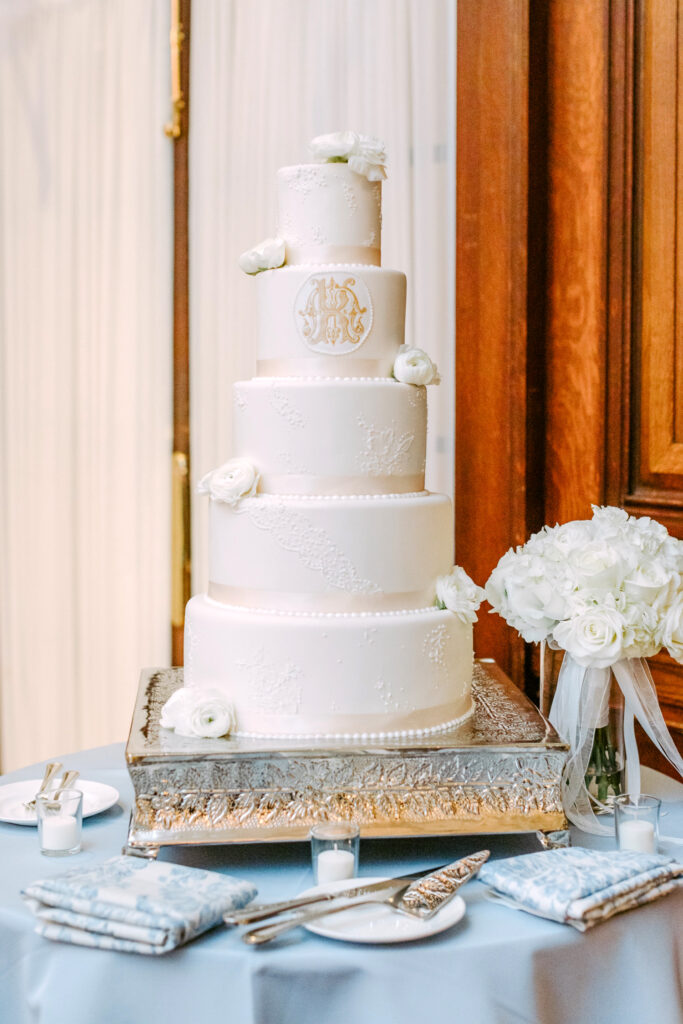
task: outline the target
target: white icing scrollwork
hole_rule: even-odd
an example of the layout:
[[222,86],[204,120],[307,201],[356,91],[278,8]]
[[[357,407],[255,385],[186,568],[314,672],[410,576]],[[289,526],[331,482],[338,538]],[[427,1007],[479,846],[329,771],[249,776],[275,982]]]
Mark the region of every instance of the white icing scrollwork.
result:
[[324,529],[315,526],[307,516],[278,502],[259,501],[249,503],[248,516],[256,527],[269,533],[283,549],[294,553],[306,567],[320,574],[328,586],[347,593],[364,594],[379,593],[381,588],[375,583],[360,576],[348,556],[340,550]]
[[405,472],[407,457],[414,441],[414,434],[407,431],[399,433],[394,425],[381,428],[367,422],[360,415],[357,421],[365,436],[363,446],[359,453],[360,467],[362,471],[372,476],[389,475]]

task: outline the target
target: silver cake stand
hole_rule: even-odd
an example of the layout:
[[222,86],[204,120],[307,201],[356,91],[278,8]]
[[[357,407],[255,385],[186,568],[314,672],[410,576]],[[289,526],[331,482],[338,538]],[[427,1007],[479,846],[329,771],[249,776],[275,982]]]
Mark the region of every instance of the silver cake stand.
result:
[[363,837],[425,836],[522,832],[535,832],[544,847],[568,845],[569,835],[561,800],[561,773],[568,749],[545,718],[492,661],[478,661],[473,676],[474,714],[458,728],[421,739],[393,740],[383,743],[292,741],[280,739],[185,739],[159,726],[161,708],[172,692],[182,684],[182,669],[143,670],[125,755],[135,792],[126,852],[154,857],[162,845],[305,841],[313,824],[322,820],[355,820]]

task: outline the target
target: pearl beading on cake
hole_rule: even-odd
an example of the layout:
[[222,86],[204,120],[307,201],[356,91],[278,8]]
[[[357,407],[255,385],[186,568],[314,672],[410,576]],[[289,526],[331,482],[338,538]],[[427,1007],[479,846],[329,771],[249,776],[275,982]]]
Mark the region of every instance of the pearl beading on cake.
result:
[[433,604],[423,607],[383,611],[341,612],[305,611],[274,609],[237,605],[217,601],[209,595],[205,595],[206,601],[217,608],[238,612],[246,612],[258,615],[271,615],[283,618],[320,619],[340,619],[385,618],[439,613],[443,615],[443,610]]
[[430,728],[379,732],[343,733],[259,733],[236,730],[235,735],[246,738],[297,740],[374,742],[392,740],[407,740],[434,735],[453,729],[464,723],[473,714],[474,704],[463,715]]

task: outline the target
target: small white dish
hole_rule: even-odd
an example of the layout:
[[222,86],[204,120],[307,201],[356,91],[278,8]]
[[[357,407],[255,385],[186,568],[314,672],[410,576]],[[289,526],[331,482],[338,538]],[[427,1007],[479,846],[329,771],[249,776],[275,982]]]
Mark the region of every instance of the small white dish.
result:
[[[34,779],[0,785],[0,822],[32,826],[37,826],[37,818],[35,809],[28,811],[23,804],[31,800],[37,792],[41,784],[42,779]],[[119,792],[113,787],[102,783],[78,779],[71,788],[80,790],[83,794],[83,817],[89,817],[105,811],[114,805],[119,798]]]
[[[429,920],[422,920],[400,913],[389,906],[376,903],[368,903],[320,918],[305,925],[307,930],[324,937],[350,942],[383,944],[413,941],[437,934],[450,928],[463,918],[467,907],[461,896],[456,895]],[[349,879],[329,883],[306,890],[305,895],[321,892],[334,892],[350,888]],[[383,881],[386,876],[354,879],[358,886]]]

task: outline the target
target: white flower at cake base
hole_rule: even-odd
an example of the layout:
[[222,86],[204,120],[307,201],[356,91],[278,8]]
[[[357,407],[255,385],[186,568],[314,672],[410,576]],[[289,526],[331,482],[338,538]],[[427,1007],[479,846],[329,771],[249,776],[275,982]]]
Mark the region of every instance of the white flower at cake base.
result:
[[179,735],[188,737],[217,738],[228,735],[236,728],[235,708],[219,689],[196,689],[185,687],[176,690],[163,707],[159,724],[164,728],[172,729]]
[[386,179],[386,153],[384,144],[376,138],[350,131],[345,131],[317,136],[309,143],[309,148],[315,159],[324,162],[346,162],[351,170],[365,177],[370,181],[381,181]]
[[438,607],[452,611],[462,622],[471,624],[478,620],[476,612],[485,596],[484,590],[475,584],[462,567],[455,565],[449,574],[440,576],[436,580],[436,603]]
[[638,793],[639,767],[631,723],[636,716],[665,757],[683,774],[683,761],[672,741],[658,705],[656,690],[645,659],[654,655],[664,646],[675,659],[683,662],[683,542],[671,537],[663,526],[648,517],[635,518],[618,508],[593,508],[593,518],[542,529],[520,547],[506,551],[486,583],[486,595],[493,608],[529,642],[547,642],[550,647],[566,651],[549,719],[571,748],[563,778],[563,799],[568,817],[584,830],[598,834],[614,834],[596,819],[586,786],[587,770],[609,781],[610,790],[591,794],[594,803],[603,808],[608,792],[618,792],[623,765],[618,762],[606,724],[612,675],[617,680],[627,710],[623,728],[627,734],[625,767],[629,792]]
[[207,473],[200,481],[197,489],[199,494],[208,494],[215,500],[231,505],[237,504],[241,499],[252,496],[256,493],[260,479],[260,475],[248,460],[236,458],[227,462],[218,468]]
[[440,383],[440,378],[436,364],[431,359],[426,352],[421,349],[404,345],[398,350],[393,369],[393,374],[396,380],[402,383],[417,385],[435,385]]
[[278,238],[268,238],[263,241],[253,248],[242,253],[238,260],[239,267],[248,275],[254,275],[266,270],[279,268],[284,265],[286,258],[285,240]]

